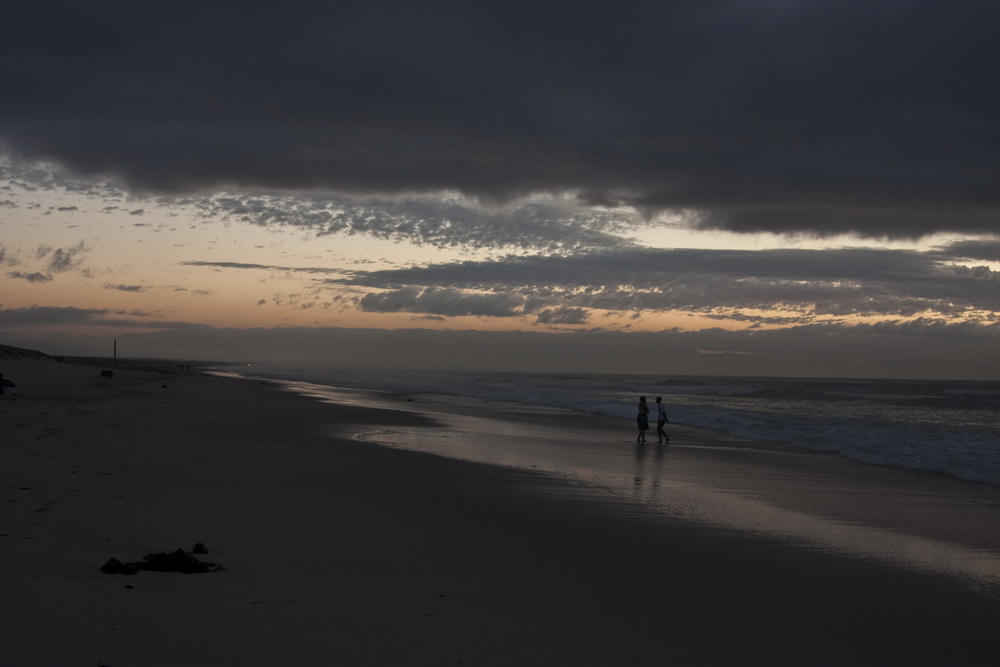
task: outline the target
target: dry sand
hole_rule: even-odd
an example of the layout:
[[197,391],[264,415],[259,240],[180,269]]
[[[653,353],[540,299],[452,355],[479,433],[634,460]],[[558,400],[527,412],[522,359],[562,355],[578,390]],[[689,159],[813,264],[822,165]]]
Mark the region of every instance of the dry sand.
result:
[[[354,434],[379,428],[417,429],[450,419],[425,407],[394,410],[381,398],[359,392],[350,404],[330,405],[281,391],[275,385],[229,378],[117,371],[111,380],[92,367],[26,360],[2,362],[0,371],[19,384],[17,398],[0,397],[0,664],[12,666],[300,665],[994,665],[1000,652],[1000,599],[959,580],[653,511],[646,502],[549,476],[392,449],[355,440]],[[906,507],[924,507],[929,487],[905,475],[886,489],[886,511],[863,507],[879,489],[846,469],[814,470],[817,484],[780,484],[811,470],[809,460],[726,455],[691,443],[676,456],[680,474],[717,490],[733,483],[735,465],[752,465],[770,484],[756,487],[755,498],[774,506],[798,506],[821,515],[838,483],[851,492],[835,503],[888,529],[914,522]],[[190,548],[200,541],[223,570],[201,574],[142,572],[132,576],[103,574],[99,569],[109,557],[135,562],[148,553]],[[970,505],[951,491],[942,516],[930,517],[935,538],[975,532],[998,516],[989,491],[970,485]],[[969,532],[955,529],[971,506],[980,507]],[[546,429],[543,415],[524,428]]]

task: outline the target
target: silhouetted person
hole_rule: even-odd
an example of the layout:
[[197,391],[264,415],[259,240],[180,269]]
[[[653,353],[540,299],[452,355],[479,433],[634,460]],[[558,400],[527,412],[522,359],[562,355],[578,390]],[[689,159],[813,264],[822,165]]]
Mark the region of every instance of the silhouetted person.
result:
[[655,399],[657,407],[657,432],[659,445],[671,440],[664,431],[664,425],[669,422],[664,405],[660,396]]
[[8,393],[12,394],[15,393],[14,387],[17,386],[13,382],[4,378],[2,373],[0,373],[0,394]]
[[648,417],[649,409],[647,405],[645,396],[641,396],[639,400],[637,420],[639,432],[636,442],[645,443],[645,433],[648,428]]

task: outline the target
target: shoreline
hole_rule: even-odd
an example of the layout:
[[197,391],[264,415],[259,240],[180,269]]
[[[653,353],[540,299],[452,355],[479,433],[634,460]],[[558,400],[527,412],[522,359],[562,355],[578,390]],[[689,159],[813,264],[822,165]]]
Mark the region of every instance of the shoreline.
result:
[[[697,427],[670,425],[674,440],[664,448],[648,442],[643,448],[630,441],[628,426],[603,416],[570,412],[561,408],[497,409],[488,402],[456,406],[446,397],[423,396],[412,399],[406,393],[374,397],[380,405],[438,417],[440,423],[430,427],[372,429],[358,438],[403,450],[422,451],[457,459],[544,473],[620,496],[633,497],[668,514],[678,513],[664,489],[699,488],[740,496],[742,502],[755,502],[805,514],[806,518],[912,534],[918,538],[958,543],[970,549],[1000,551],[1000,533],[994,529],[1000,514],[1000,487],[956,478],[940,472],[907,469],[850,460],[836,454],[784,445],[768,447]],[[322,386],[290,381],[277,381],[291,391],[321,399],[326,393]],[[753,532],[753,525],[730,518],[727,526]],[[653,494],[653,485],[658,485],[659,497]],[[914,499],[930,501],[915,506]],[[959,514],[963,522],[950,521]],[[511,445],[519,438],[524,444]],[[351,390],[335,389],[334,394]]]
[[[13,665],[92,664],[120,665],[707,664],[993,664],[1000,647],[993,631],[1000,618],[1000,600],[951,580],[652,511],[648,503],[546,475],[367,444],[353,436],[379,430],[427,432],[447,430],[448,415],[424,405],[390,409],[359,390],[351,403],[328,404],[283,391],[269,383],[209,376],[117,373],[112,384],[64,367],[50,367],[44,396],[19,376],[17,400],[0,402],[3,511],[0,562],[7,576],[0,586],[6,660]],[[133,561],[148,552],[187,548],[201,541],[224,571],[193,575],[149,572],[130,576],[102,574],[98,568],[111,556]],[[707,449],[687,445],[670,451],[679,473],[730,486],[721,462]],[[522,426],[549,437],[544,415]],[[764,483],[757,492],[781,495]]]
[[798,449],[832,453],[859,463],[941,473],[958,479],[1000,487],[1000,429],[988,417],[998,409],[996,386],[980,392],[967,385],[951,388],[940,382],[889,380],[858,383],[827,378],[797,379],[705,376],[696,378],[659,378],[639,376],[436,372],[424,377],[405,372],[398,374],[292,370],[263,374],[271,377],[383,390],[417,398],[427,397],[469,406],[481,398],[518,411],[554,407],[634,422],[630,408],[637,394],[665,394],[678,423],[733,437],[734,445],[745,443],[757,449]]

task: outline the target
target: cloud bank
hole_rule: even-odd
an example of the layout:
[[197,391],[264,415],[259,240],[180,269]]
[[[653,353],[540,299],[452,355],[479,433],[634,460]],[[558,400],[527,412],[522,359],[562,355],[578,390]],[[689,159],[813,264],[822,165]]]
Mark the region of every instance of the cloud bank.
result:
[[[631,248],[577,255],[506,258],[500,261],[472,261],[394,270],[358,272],[352,277],[328,282],[377,289],[359,300],[361,309],[371,312],[413,312],[448,316],[471,315],[506,317],[538,314],[538,323],[582,324],[587,321],[586,312],[593,309],[612,311],[678,311],[746,322],[802,324],[822,316],[840,318],[856,316],[905,318],[921,316],[987,322],[996,322],[1000,304],[1000,274],[985,266],[967,266],[958,259],[968,254],[991,255],[996,248],[963,243],[926,252],[870,249],[720,251],[699,249],[671,250]],[[563,316],[555,318],[553,308],[561,309]]]
[[[117,351],[122,357],[160,357],[181,361],[210,360],[253,364],[243,370],[263,372],[274,370],[337,368],[348,370],[404,370],[609,373],[675,377],[681,375],[764,375],[819,377],[958,379],[995,381],[994,370],[1000,362],[1000,325],[975,326],[916,321],[908,323],[857,326],[813,325],[771,331],[735,332],[718,329],[696,332],[550,334],[513,332],[302,328],[270,329],[177,329],[117,336]],[[27,337],[7,336],[6,344],[31,346],[53,354],[110,356],[110,338]]]

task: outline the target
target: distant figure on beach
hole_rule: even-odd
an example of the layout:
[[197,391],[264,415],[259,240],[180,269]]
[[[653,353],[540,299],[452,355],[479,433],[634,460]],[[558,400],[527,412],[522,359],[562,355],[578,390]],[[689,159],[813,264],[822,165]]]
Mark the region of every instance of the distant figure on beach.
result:
[[17,392],[14,388],[16,385],[12,381],[5,379],[2,373],[0,373],[0,395],[5,394],[14,394]]
[[666,412],[665,406],[662,402],[662,398],[658,396],[655,400],[657,407],[657,432],[659,444],[667,443],[671,440],[664,431],[664,425],[669,422]]
[[639,400],[637,420],[639,432],[636,442],[645,443],[645,433],[648,428],[648,419],[649,407],[647,406],[645,396],[641,396]]

